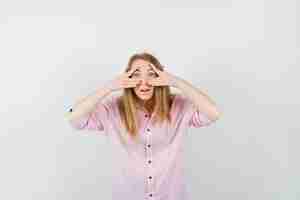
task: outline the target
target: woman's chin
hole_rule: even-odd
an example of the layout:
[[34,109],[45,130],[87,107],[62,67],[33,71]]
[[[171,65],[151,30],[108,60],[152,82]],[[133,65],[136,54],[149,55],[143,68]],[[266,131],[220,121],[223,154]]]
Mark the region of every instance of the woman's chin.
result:
[[145,95],[141,94],[137,96],[142,100],[148,100],[152,98],[152,95]]

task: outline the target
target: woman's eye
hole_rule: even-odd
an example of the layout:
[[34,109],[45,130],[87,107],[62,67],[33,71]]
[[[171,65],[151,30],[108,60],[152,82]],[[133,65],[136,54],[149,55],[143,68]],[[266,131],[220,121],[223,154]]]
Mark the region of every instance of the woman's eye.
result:
[[131,76],[135,77],[138,77],[140,75],[136,73]]
[[151,77],[155,77],[157,75],[155,73],[151,73],[149,74]]

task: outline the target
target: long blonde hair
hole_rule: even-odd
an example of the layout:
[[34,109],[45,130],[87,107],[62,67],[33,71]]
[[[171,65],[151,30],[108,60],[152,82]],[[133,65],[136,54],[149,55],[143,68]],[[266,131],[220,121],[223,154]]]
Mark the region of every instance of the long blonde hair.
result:
[[[136,117],[137,115],[137,110],[139,106],[139,100],[135,93],[133,88],[124,88],[123,93],[118,100],[118,107],[120,112],[121,120],[130,135],[134,138],[138,135],[138,121]],[[169,123],[171,119],[170,113],[170,109],[174,95],[170,93],[170,86],[154,86],[154,93],[152,99],[149,100],[149,105],[150,113],[153,113],[155,111],[156,115],[154,117],[154,121],[155,125],[157,122],[161,123],[165,120],[168,120]],[[127,66],[125,70],[127,73],[131,68],[133,62],[137,59],[142,59],[151,63],[156,66],[159,70],[163,71],[165,67],[161,65],[161,64],[156,57],[151,54],[146,52],[138,53],[131,56],[129,59]]]

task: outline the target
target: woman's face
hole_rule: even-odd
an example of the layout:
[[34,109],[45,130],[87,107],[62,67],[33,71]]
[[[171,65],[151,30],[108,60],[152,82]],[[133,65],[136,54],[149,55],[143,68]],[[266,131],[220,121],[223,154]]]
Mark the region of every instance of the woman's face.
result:
[[145,101],[151,99],[154,93],[154,87],[149,84],[148,81],[156,77],[156,73],[155,72],[152,68],[150,64],[150,62],[140,59],[138,59],[133,62],[131,67],[137,67],[137,68],[134,73],[133,71],[132,77],[133,79],[137,79],[140,80],[139,84],[134,89],[135,94],[143,101]]

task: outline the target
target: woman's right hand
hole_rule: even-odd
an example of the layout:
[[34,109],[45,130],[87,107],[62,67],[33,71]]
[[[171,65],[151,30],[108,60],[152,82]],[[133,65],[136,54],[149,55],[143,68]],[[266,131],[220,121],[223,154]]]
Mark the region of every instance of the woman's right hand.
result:
[[123,72],[123,73],[119,75],[115,78],[107,82],[106,86],[111,90],[109,91],[115,91],[126,88],[132,88],[136,87],[140,80],[131,78],[131,76],[135,70],[138,68],[136,67],[134,68],[133,68],[127,72]]

